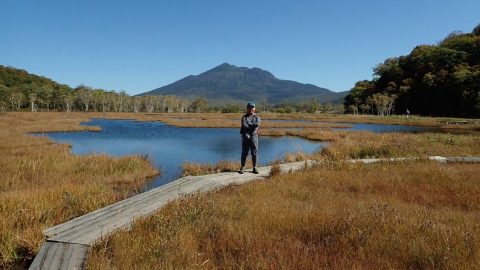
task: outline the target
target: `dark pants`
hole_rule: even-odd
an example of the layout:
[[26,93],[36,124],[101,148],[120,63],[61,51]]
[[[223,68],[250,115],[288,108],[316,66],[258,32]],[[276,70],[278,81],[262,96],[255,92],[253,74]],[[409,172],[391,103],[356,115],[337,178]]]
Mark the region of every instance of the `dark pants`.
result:
[[245,165],[247,156],[249,151],[251,152],[252,158],[253,167],[256,167],[257,161],[258,138],[258,137],[259,136],[255,136],[251,138],[250,139],[242,138],[242,147],[241,162],[241,166],[244,167]]

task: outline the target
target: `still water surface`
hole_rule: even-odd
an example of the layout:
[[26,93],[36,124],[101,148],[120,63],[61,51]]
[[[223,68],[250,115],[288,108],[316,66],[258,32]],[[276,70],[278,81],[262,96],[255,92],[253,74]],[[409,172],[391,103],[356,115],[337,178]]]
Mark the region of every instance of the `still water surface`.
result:
[[[78,155],[92,153],[104,153],[115,156],[122,156],[136,154],[148,155],[156,167],[160,169],[161,175],[157,177],[150,183],[148,187],[157,187],[178,178],[181,171],[180,167],[183,162],[215,163],[222,160],[239,160],[241,152],[241,140],[238,128],[181,128],[172,126],[159,122],[141,122],[130,120],[116,120],[94,119],[82,124],[87,125],[101,126],[102,130],[98,132],[59,132],[43,134],[60,143],[66,143],[72,145],[72,152]],[[295,137],[271,137],[261,136],[259,140],[259,163],[264,165],[274,160],[283,158],[286,153],[300,151],[308,153],[312,153],[322,148],[322,143],[307,140]]]

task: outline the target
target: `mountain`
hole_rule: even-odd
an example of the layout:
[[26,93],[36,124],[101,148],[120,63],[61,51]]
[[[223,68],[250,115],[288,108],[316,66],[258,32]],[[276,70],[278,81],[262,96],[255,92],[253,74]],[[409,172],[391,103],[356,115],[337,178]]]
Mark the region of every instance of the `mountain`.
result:
[[257,68],[238,67],[227,63],[224,63],[216,67],[198,75],[191,75],[165,86],[140,94],[141,95],[174,95],[187,98],[193,98],[202,97],[208,100],[209,104],[216,105],[231,103],[243,103],[250,100],[259,103],[267,103],[276,104],[284,102],[299,102],[314,98],[321,103],[330,102],[341,103],[347,92],[338,93],[310,84],[304,84],[288,80],[282,80],[277,78],[270,72]]

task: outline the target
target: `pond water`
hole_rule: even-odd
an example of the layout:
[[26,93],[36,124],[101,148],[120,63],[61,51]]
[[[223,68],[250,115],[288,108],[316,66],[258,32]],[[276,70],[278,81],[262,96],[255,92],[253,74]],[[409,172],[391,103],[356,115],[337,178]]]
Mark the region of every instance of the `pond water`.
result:
[[[83,125],[102,126],[101,132],[64,132],[44,133],[38,135],[45,135],[60,143],[66,143],[72,145],[72,152],[78,155],[92,153],[104,153],[115,156],[120,156],[136,154],[148,155],[156,167],[160,169],[161,175],[157,177],[149,184],[148,188],[158,187],[180,177],[181,170],[180,166],[183,162],[214,163],[223,160],[230,160],[239,161],[241,152],[241,140],[238,128],[181,128],[172,126],[159,122],[141,122],[130,120],[116,120],[94,119]],[[272,161],[283,158],[287,152],[300,152],[312,153],[322,148],[322,143],[307,140],[295,137],[268,137],[264,136],[259,138],[259,165],[264,165]]]

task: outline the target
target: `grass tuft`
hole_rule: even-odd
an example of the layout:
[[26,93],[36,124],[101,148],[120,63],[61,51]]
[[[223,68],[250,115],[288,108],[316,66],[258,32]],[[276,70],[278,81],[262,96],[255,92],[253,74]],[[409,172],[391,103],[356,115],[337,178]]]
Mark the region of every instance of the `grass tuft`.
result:
[[228,161],[220,161],[215,164],[207,163],[197,164],[199,163],[184,162],[182,165],[182,176],[193,175],[191,176],[210,174],[218,173],[223,172],[233,172],[239,170],[240,166],[240,162]]

